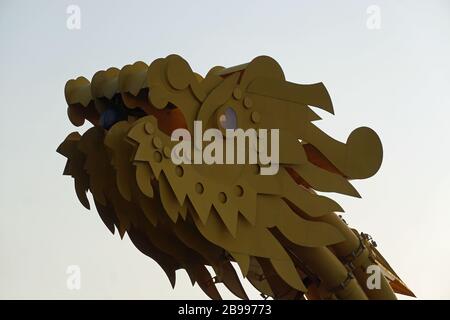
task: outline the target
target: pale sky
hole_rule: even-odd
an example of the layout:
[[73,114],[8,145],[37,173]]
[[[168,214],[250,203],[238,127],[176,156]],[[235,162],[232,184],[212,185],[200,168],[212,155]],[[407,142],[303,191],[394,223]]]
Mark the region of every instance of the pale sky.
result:
[[[49,298],[69,299],[114,298],[137,299],[207,299],[198,286],[192,287],[185,271],[177,271],[177,284],[174,290],[157,263],[139,252],[128,239],[111,235],[95,212],[84,209],[76,198],[71,177],[61,176],[66,159],[54,151],[68,133],[76,130],[67,119],[63,88],[67,80],[82,75],[89,78],[97,71],[113,66],[118,67],[140,60],[148,62],[175,52],[184,57],[195,71],[203,75],[214,65],[231,66],[247,62],[259,55],[270,55],[280,63],[288,80],[299,83],[323,82],[332,96],[336,116],[323,114],[324,120],[317,124],[332,136],[343,141],[356,126],[369,126],[379,134],[384,146],[384,160],[380,171],[372,178],[354,183],[363,198],[357,199],[331,195],[346,209],[344,217],[350,225],[373,236],[380,250],[401,277],[420,299],[450,299],[450,281],[447,277],[450,267],[450,173],[447,169],[450,162],[449,142],[450,138],[450,1],[394,1],[205,1],[49,1],[0,1],[0,95],[1,99],[0,140],[0,298],[44,299]],[[81,9],[81,30],[69,30],[66,25],[68,6],[74,4]],[[71,265],[78,265],[81,271],[81,290],[68,290],[66,269]],[[367,29],[367,7],[377,5],[381,11],[381,29]],[[250,297],[258,298],[257,291],[245,284]],[[222,293],[225,298],[233,297],[225,288]]]

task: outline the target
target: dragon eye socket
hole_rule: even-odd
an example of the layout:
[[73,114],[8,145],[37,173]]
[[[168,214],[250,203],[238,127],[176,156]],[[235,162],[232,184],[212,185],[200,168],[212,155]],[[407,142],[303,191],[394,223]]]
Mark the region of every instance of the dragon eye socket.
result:
[[229,107],[227,107],[224,112],[220,114],[219,118],[219,122],[222,128],[225,129],[236,129],[237,127],[237,117],[236,113],[233,108]]

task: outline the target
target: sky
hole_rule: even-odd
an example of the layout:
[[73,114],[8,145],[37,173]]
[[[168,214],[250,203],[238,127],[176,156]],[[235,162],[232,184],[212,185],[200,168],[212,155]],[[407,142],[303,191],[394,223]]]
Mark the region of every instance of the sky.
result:
[[[84,209],[76,198],[71,177],[61,176],[66,160],[54,150],[71,131],[85,132],[87,126],[75,129],[67,119],[64,86],[67,80],[81,76],[91,78],[95,72],[112,66],[119,67],[141,60],[147,63],[175,52],[184,57],[195,71],[203,75],[213,66],[220,65],[227,67],[247,62],[259,55],[269,55],[280,63],[289,81],[303,84],[321,82],[325,84],[333,100],[335,115],[323,114],[317,125],[333,137],[343,141],[355,127],[369,126],[378,133],[383,143],[384,159],[380,171],[373,178],[354,182],[363,199],[332,195],[345,209],[344,219],[353,227],[372,235],[382,253],[419,299],[450,299],[450,281],[447,275],[450,269],[450,172],[447,168],[450,161],[449,141],[450,133],[450,2],[445,0],[351,1],[170,1],[100,1],[0,0],[0,151],[0,299],[207,299],[206,295],[196,286],[192,287],[185,271],[177,271],[177,283],[174,290],[162,270],[154,261],[140,253],[128,239],[110,234],[95,212]],[[81,276],[80,289],[69,288],[67,283],[69,266],[77,266]],[[80,9],[80,29],[68,28],[68,8],[71,4]],[[247,283],[245,288],[251,298],[259,298],[258,293]],[[233,298],[232,294],[220,287],[223,298]],[[374,25],[373,8],[380,14]]]

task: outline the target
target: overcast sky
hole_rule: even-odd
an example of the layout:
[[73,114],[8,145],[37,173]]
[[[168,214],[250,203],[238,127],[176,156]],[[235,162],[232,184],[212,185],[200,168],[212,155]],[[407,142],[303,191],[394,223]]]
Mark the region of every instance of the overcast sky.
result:
[[[148,62],[175,52],[184,57],[195,71],[203,75],[214,65],[231,66],[247,62],[259,55],[270,55],[281,64],[289,81],[300,83],[324,82],[333,100],[336,116],[325,114],[318,126],[336,138],[343,141],[354,128],[364,125],[371,127],[380,135],[384,148],[384,162],[378,174],[372,178],[355,184],[363,198],[335,197],[346,210],[345,218],[352,226],[373,236],[385,257],[419,298],[450,299],[450,239],[449,234],[450,164],[450,1],[440,1],[331,1],[97,1],[0,1],[0,147],[0,298],[63,298],[203,299],[207,297],[197,286],[192,287],[185,271],[177,271],[177,284],[174,290],[158,265],[135,249],[129,239],[111,235],[95,212],[84,209],[76,198],[71,178],[62,176],[65,159],[54,150],[74,128],[67,119],[63,89],[67,80],[82,75],[90,79],[95,72],[112,66],[119,67],[140,60]],[[72,291],[67,288],[67,268],[71,265],[79,266],[81,271],[81,289]],[[81,11],[81,29],[67,29],[68,5],[77,5]],[[380,29],[367,28],[368,9],[371,5],[380,10]],[[246,284],[250,297],[258,298],[257,292]],[[224,298],[234,297],[226,290],[222,290]]]

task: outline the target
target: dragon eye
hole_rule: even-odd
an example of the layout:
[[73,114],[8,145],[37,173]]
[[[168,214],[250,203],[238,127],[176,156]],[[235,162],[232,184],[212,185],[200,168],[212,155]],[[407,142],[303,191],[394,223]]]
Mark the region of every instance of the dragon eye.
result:
[[231,107],[227,107],[223,113],[219,116],[219,122],[222,128],[225,129],[236,129],[237,127],[237,116],[235,111]]

